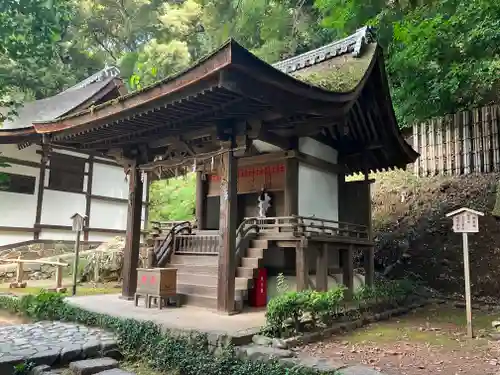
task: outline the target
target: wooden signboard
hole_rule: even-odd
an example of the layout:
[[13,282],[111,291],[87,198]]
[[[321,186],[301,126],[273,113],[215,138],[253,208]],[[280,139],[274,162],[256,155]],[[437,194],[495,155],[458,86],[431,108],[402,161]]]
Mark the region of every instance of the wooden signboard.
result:
[[456,233],[462,233],[463,241],[464,276],[465,287],[466,309],[467,333],[469,338],[473,338],[472,317],[471,294],[470,269],[468,239],[468,233],[477,233],[479,230],[479,225],[478,220],[479,216],[484,216],[484,213],[467,208],[464,207],[446,214],[446,217],[450,217],[453,221],[453,231]]
[[[273,164],[254,166],[246,166],[238,169],[237,188],[238,194],[242,194],[258,192],[263,188],[270,191],[284,190],[285,182],[285,167],[284,163],[273,163]],[[208,196],[216,196],[220,195],[220,176],[216,174],[208,174]]]

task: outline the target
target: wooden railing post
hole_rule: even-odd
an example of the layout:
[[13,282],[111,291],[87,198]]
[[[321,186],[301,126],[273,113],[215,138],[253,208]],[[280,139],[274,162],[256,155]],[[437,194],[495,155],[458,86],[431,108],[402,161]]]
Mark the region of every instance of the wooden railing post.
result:
[[[61,291],[62,287],[62,282],[63,274],[62,265],[60,264],[59,263],[56,267],[56,291]],[[59,258],[56,260],[60,263],[62,263],[62,259],[60,258]]]
[[19,256],[17,260],[16,275],[16,282],[10,284],[10,288],[25,288],[26,286],[26,282],[23,282],[24,274],[24,266],[22,261],[21,260],[21,256]]

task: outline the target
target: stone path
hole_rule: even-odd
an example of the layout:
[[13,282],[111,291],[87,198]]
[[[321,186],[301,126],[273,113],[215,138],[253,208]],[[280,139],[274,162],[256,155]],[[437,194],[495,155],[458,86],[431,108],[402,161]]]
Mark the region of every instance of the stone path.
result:
[[116,353],[116,342],[113,334],[103,330],[70,323],[58,322],[41,322],[32,324],[24,324],[0,327],[0,374],[8,373],[13,366],[26,360],[32,361],[38,365],[45,364],[50,366],[55,363],[66,364],[75,360],[86,358],[99,357],[105,355],[112,356]]

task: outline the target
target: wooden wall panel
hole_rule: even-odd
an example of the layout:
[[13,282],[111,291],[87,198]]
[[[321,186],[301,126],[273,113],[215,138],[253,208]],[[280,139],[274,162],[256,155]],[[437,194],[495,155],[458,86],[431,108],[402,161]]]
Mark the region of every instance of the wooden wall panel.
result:
[[[284,190],[285,182],[285,164],[282,162],[263,165],[242,167],[238,169],[237,188],[238,194],[246,194],[260,191],[263,188],[270,191],[277,191]],[[216,196],[220,195],[220,176],[216,174],[208,174],[208,196]]]

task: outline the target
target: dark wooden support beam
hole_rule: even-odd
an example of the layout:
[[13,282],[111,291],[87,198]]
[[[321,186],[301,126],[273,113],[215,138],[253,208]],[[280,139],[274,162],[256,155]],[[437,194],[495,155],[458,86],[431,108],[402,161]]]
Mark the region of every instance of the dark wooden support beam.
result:
[[[220,196],[220,216],[219,229],[220,243],[218,259],[219,267],[217,289],[217,308],[219,312],[229,314],[233,313],[235,308],[235,256],[237,212],[237,160],[234,155],[233,151],[228,151],[222,155],[221,171]],[[229,146],[230,150],[234,148],[235,142],[234,135],[230,135],[231,140]]]
[[285,178],[284,201],[284,216],[298,215],[298,160],[295,158],[291,158],[286,160],[285,165]]
[[302,242],[303,241],[298,241],[296,248],[296,275],[297,291],[302,291],[308,289],[309,283],[309,270],[307,260],[306,252],[306,248]]
[[348,249],[341,249],[340,252],[342,266],[343,272],[343,283],[347,289],[345,295],[347,299],[351,299],[353,295],[354,287],[354,258],[353,260],[354,252],[354,245],[349,245]]
[[298,157],[299,161],[319,169],[325,171],[336,174],[343,173],[345,172],[341,165],[332,163],[326,161],[310,155],[303,153],[298,153]]
[[[40,170],[38,185],[37,201],[35,217],[34,226],[39,225],[41,222],[42,209],[43,205],[43,200],[45,184],[45,180],[47,165],[49,154],[49,150],[48,145],[42,143],[42,148]],[[40,235],[40,231],[36,231],[34,234],[34,240],[38,240]]]
[[[86,197],[86,201],[85,216],[86,214],[85,223],[85,227],[90,227],[90,221],[91,203],[93,176],[94,156],[90,155],[88,161],[88,166],[89,164],[88,172],[86,192],[85,191]],[[84,241],[89,241],[89,232],[84,232]]]
[[365,284],[368,286],[373,286],[374,284],[374,263],[375,265],[374,258],[374,248],[375,247],[371,246],[364,250],[364,258],[365,280]]
[[280,148],[283,150],[288,150],[290,147],[290,142],[288,138],[276,134],[264,129],[261,129],[257,139],[262,141]]
[[136,161],[130,168],[129,177],[129,198],[127,218],[127,227],[122,276],[123,276],[122,299],[133,300],[137,285],[137,270],[139,259],[139,252],[141,229],[142,201],[143,191],[143,182],[141,179],[141,172]]
[[205,229],[206,223],[206,196],[207,191],[206,187],[207,183],[205,178],[204,180],[204,171],[196,171],[196,192],[195,211],[197,224],[199,230]]
[[320,244],[317,250],[318,252],[316,270],[316,291],[328,291],[328,247],[329,247],[328,243]]

